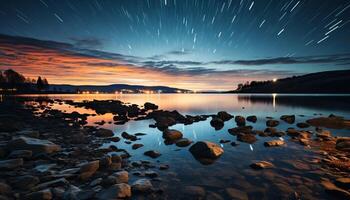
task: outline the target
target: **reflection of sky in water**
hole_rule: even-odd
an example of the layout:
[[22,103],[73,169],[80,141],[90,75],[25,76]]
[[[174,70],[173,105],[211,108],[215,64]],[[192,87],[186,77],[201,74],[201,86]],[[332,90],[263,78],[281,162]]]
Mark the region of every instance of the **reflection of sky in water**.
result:
[[[267,148],[262,144],[266,141],[280,138],[262,137],[257,136],[258,141],[251,145],[239,142],[239,146],[233,146],[229,143],[221,144],[225,152],[214,164],[207,166],[202,165],[194,159],[188,150],[188,147],[180,148],[175,145],[165,145],[161,133],[158,129],[149,128],[149,124],[153,124],[154,120],[144,120],[140,121],[131,121],[123,125],[106,124],[102,127],[112,129],[118,137],[124,130],[130,134],[141,133],[146,133],[146,136],[137,136],[141,139],[132,143],[141,143],[145,146],[133,151],[130,144],[126,144],[124,139],[117,143],[112,142],[104,145],[108,146],[114,144],[119,148],[125,149],[132,155],[131,160],[154,160],[143,155],[143,151],[152,150],[158,151],[163,155],[155,160],[171,165],[169,170],[161,173],[176,172],[176,178],[168,178],[163,180],[173,187],[169,191],[176,191],[177,185],[201,185],[216,191],[221,187],[235,186],[240,189],[245,189],[241,184],[243,180],[253,187],[264,187],[260,184],[266,181],[263,175],[257,177],[257,173],[267,173],[254,171],[248,168],[252,162],[262,160],[273,162],[278,168],[273,172],[286,177],[297,174],[302,175],[302,172],[294,169],[290,162],[310,160],[314,155],[301,145],[291,142],[289,136],[284,136],[280,139],[285,140],[287,144],[284,148]],[[215,113],[223,109],[234,115],[256,115],[258,119],[257,123],[247,123],[253,126],[255,130],[264,130],[267,116],[278,118],[284,114],[296,114],[296,122],[293,126],[282,121],[276,129],[284,131],[289,127],[295,127],[296,123],[315,117],[314,113],[328,115],[332,113],[350,118],[350,111],[347,107],[342,110],[333,107],[338,103],[339,97],[334,97],[323,100],[321,104],[317,105],[321,97],[316,96],[305,98],[301,96],[299,100],[295,101],[290,97],[286,97],[279,102],[279,96],[270,95],[263,99],[253,99],[236,95],[175,95],[134,95],[116,96],[110,95],[102,96],[62,96],[63,99],[83,100],[86,98],[90,100],[95,99],[113,99],[117,98],[125,102],[135,103],[141,105],[147,101],[155,103],[165,110],[176,110],[186,114],[208,114]],[[183,132],[184,137],[194,141],[200,141],[207,140],[218,144],[221,139],[225,140],[236,141],[236,137],[229,134],[227,130],[236,126],[234,119],[226,122],[223,129],[216,131],[210,127],[210,117],[207,121],[186,125],[178,124],[171,127]],[[60,106],[56,104],[52,107],[70,112],[75,110],[81,113],[93,114],[94,111],[81,108],[75,108],[64,104]],[[103,120],[107,122],[112,121],[113,114],[92,116],[88,118],[89,125],[94,125],[94,122]],[[344,136],[349,134],[349,130],[331,130],[333,135],[339,135]],[[309,188],[313,190],[321,190],[317,184]],[[319,177],[311,177],[312,180],[318,181]],[[290,183],[291,187],[297,186]],[[315,130],[312,126],[309,130]],[[181,184],[177,184],[180,180]]]

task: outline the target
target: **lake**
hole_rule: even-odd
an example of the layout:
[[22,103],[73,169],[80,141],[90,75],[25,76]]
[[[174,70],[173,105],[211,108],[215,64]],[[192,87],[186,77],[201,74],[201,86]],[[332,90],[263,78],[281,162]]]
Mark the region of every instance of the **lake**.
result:
[[[205,189],[206,199],[230,199],[234,197],[238,199],[291,199],[299,197],[303,199],[335,199],[327,195],[320,183],[321,178],[327,177],[324,170],[314,163],[314,159],[321,159],[320,155],[306,147],[290,140],[290,136],[283,136],[277,139],[287,141],[284,147],[268,148],[262,144],[272,138],[257,136],[257,142],[250,144],[236,141],[236,137],[228,133],[229,129],[237,126],[233,119],[227,121],[221,130],[215,130],[210,124],[211,117],[207,120],[189,125],[176,124],[170,128],[180,130],[186,138],[195,141],[210,141],[218,144],[224,149],[224,153],[220,158],[210,165],[203,165],[192,156],[187,147],[181,148],[174,145],[166,145],[162,136],[162,132],[157,129],[148,127],[154,120],[130,121],[123,125],[116,125],[107,123],[101,126],[112,130],[118,136],[125,131],[132,134],[137,133],[146,133],[137,143],[141,143],[145,146],[133,151],[130,144],[126,144],[123,139],[116,143],[112,142],[103,144],[106,147],[113,144],[120,148],[126,149],[131,155],[130,160],[146,160],[170,165],[169,171],[158,171],[162,186],[165,191],[164,196],[173,199],[181,196],[187,186],[198,186]],[[114,94],[84,95],[70,94],[68,95],[26,95],[34,98],[39,97],[46,97],[53,99],[80,101],[87,100],[103,100],[112,99],[135,104],[142,105],[146,102],[151,102],[158,105],[159,109],[170,110],[176,110],[183,114],[195,115],[206,114],[215,114],[219,111],[226,111],[234,116],[239,115],[245,116],[257,115],[257,123],[247,123],[253,126],[255,130],[265,130],[267,117],[279,119],[281,115],[296,115],[296,123],[288,124],[280,120],[280,124],[277,129],[285,132],[290,126],[298,129],[295,124],[311,118],[333,114],[350,118],[350,95],[303,95],[261,94]],[[51,107],[68,112],[77,111],[81,113],[95,114],[93,110],[81,108],[76,108],[67,104],[55,104]],[[271,162],[276,166],[272,169],[254,170],[249,167],[253,162],[262,160]],[[103,115],[88,116],[88,125],[97,125],[94,123],[103,120],[107,122],[112,121],[113,115],[108,113]],[[148,150],[157,150],[163,155],[156,159],[145,157],[142,153]],[[350,136],[350,131],[345,129],[339,130],[329,129],[333,136]],[[229,140],[228,144],[220,144],[219,140]],[[304,128],[313,132],[316,127]],[[229,142],[239,143],[235,147]]]

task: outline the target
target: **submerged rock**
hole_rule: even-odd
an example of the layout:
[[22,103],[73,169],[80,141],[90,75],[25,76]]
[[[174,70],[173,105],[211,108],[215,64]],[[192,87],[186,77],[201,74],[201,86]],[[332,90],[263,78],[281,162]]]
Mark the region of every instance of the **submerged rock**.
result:
[[306,122],[312,126],[319,127],[324,127],[334,129],[349,129],[350,127],[350,120],[346,120],[342,117],[331,115],[328,117],[322,117],[310,119],[306,121]]
[[281,146],[285,144],[285,142],[281,140],[274,140],[265,142],[264,141],[264,145],[268,147]]
[[127,198],[131,197],[131,188],[128,184],[122,183],[118,184],[116,184],[109,187],[108,189],[104,190],[103,190],[96,195],[96,198],[100,200],[113,199]]
[[203,199],[205,197],[206,193],[205,189],[199,186],[186,186],[183,191],[184,194],[186,199]]
[[140,148],[144,146],[143,144],[133,144],[132,146],[132,150],[133,148],[134,150]]
[[271,119],[266,121],[266,126],[271,127],[275,127],[279,125],[279,121]]
[[153,186],[150,180],[146,179],[138,179],[140,180],[136,180],[131,186],[133,192],[140,193],[146,193],[152,191],[153,187]]
[[163,133],[163,138],[170,141],[174,141],[182,138],[183,136],[183,135],[180,131],[172,129],[166,129]]
[[251,168],[256,169],[261,169],[274,168],[274,165],[272,163],[265,161],[261,161],[254,163],[250,165]]
[[218,145],[214,143],[206,141],[199,141],[201,142],[196,142],[195,144],[191,146],[189,150],[193,156],[203,164],[209,164],[215,161],[215,159],[219,158],[224,152],[224,150]]
[[153,150],[148,151],[144,152],[144,155],[148,156],[152,158],[156,158],[162,155],[158,152]]
[[307,123],[301,122],[299,123],[297,123],[296,126],[300,128],[307,128],[311,126]]
[[324,188],[326,192],[331,194],[339,198],[346,199],[350,199],[350,192],[347,191],[343,189],[339,188],[331,182],[329,181],[321,181],[321,184]]
[[11,140],[8,144],[8,148],[11,150],[29,150],[33,152],[34,154],[45,153],[51,153],[62,150],[61,149],[61,147],[47,140],[42,140],[34,138],[26,137],[22,136]]
[[233,188],[226,188],[225,190],[227,195],[228,195],[230,199],[241,200],[248,200],[248,197],[247,193],[246,193],[243,191]]
[[283,115],[279,118],[282,120],[286,122],[286,123],[293,124],[295,121],[295,115]]
[[186,138],[183,138],[176,141],[176,146],[180,147],[184,147],[189,146],[192,142],[192,141]]
[[257,140],[254,134],[247,134],[241,133],[237,135],[237,140],[243,142],[251,144],[255,143]]
[[108,129],[101,128],[96,131],[96,136],[101,137],[112,137],[114,135],[113,131],[112,131]]

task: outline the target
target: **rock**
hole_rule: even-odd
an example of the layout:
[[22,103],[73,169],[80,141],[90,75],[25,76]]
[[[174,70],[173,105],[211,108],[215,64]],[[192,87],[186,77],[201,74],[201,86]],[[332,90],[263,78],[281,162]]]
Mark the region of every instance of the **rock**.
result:
[[132,146],[132,150],[133,148],[134,150],[140,148],[144,146],[143,144],[133,144]]
[[8,157],[9,158],[19,158],[28,159],[32,157],[32,151],[28,150],[14,150],[16,151],[12,151]]
[[87,180],[88,179],[99,169],[99,165],[100,165],[98,160],[96,161],[94,161],[84,164],[80,167],[80,171],[79,178],[83,180]]
[[326,180],[322,181],[321,180],[321,184],[324,188],[326,192],[331,194],[339,198],[346,199],[350,199],[350,192],[347,191],[340,188],[339,188],[331,182],[329,181],[324,181]]
[[118,184],[113,185],[107,189],[105,190],[103,190],[96,195],[96,198],[100,200],[110,200],[114,199],[127,198],[131,197],[131,188],[128,184],[122,183]]
[[336,179],[336,180],[335,184],[340,187],[346,189],[348,189],[349,191],[350,187],[350,178],[348,177],[343,177],[345,178],[340,178]]
[[224,198],[218,194],[214,192],[209,191],[207,194],[205,199],[208,200],[224,200]]
[[129,175],[127,171],[119,171],[121,172],[117,172],[112,175],[116,178],[116,182],[117,184],[122,183],[128,183],[129,177]]
[[271,163],[266,161],[261,161],[254,163],[250,165],[251,168],[256,169],[263,169],[272,168],[276,167]]
[[47,140],[43,140],[21,136],[12,140],[8,143],[8,148],[13,151],[14,150],[31,150],[34,154],[47,153],[51,153],[56,152],[61,150],[61,147]]
[[311,140],[307,139],[300,138],[299,141],[300,144],[306,146],[310,145],[310,141]]
[[332,129],[350,129],[350,120],[345,120],[344,118],[332,115],[328,116],[330,117],[322,117],[310,119],[306,121],[306,122],[312,126],[319,127],[324,127]]
[[144,106],[145,110],[154,110],[158,109],[158,106],[155,104],[149,102],[145,102],[147,103],[144,103]]
[[222,139],[218,142],[222,144],[229,143],[230,141],[231,140],[226,140]]
[[23,164],[23,159],[21,158],[17,158],[17,159],[1,160],[0,163],[0,170],[12,170],[22,166]]
[[39,184],[35,186],[32,190],[35,191],[42,190],[46,188],[52,187],[56,187],[65,186],[69,184],[69,182],[64,178],[60,178],[58,179],[42,183]]
[[266,121],[266,126],[271,127],[275,127],[279,125],[279,121],[271,119]]
[[183,136],[183,135],[180,131],[172,129],[166,129],[163,133],[163,138],[166,140],[170,141],[174,141],[182,138]]
[[103,156],[99,161],[99,167],[104,168],[109,168],[112,163],[112,159],[111,156],[107,155],[108,156]]
[[110,138],[110,140],[114,142],[119,142],[120,140],[121,139],[117,136]]
[[257,121],[257,117],[254,115],[250,116],[249,115],[246,119],[247,121],[255,123]]
[[99,137],[110,137],[114,136],[114,135],[113,131],[112,131],[108,129],[101,128],[96,131],[96,136]]
[[145,171],[145,176],[152,178],[158,177],[158,173],[154,171],[150,170],[146,170],[148,171]]
[[242,116],[237,116],[235,117],[235,121],[237,125],[238,126],[245,126],[246,122],[245,118]]
[[169,169],[169,165],[165,164],[161,164],[159,167],[160,170],[165,170]]
[[306,123],[302,122],[298,123],[295,125],[300,128],[306,128],[310,127],[310,125]]
[[185,195],[186,199],[202,199],[204,198],[206,194],[205,189],[199,186],[186,186],[183,191],[184,195]]
[[189,150],[193,156],[203,164],[209,163],[208,164],[214,162],[212,161],[220,157],[224,152],[224,150],[218,145],[214,143],[207,141],[199,141],[201,142],[196,142],[195,144],[191,146]]
[[244,134],[242,133],[237,135],[237,140],[243,142],[251,144],[255,143],[257,140],[254,134]]
[[292,137],[298,137],[299,135],[299,131],[295,130],[297,129],[292,128],[288,128],[287,131],[287,135],[291,136]]
[[236,135],[240,133],[243,133],[248,134],[252,133],[252,128],[254,127],[250,126],[240,126],[238,127],[233,128],[229,129],[228,128],[228,132],[232,135]]
[[0,195],[8,195],[12,193],[12,191],[11,187],[7,184],[3,182],[0,182]]
[[295,121],[295,115],[283,115],[279,118],[282,120],[286,122],[286,123],[293,124]]
[[214,116],[210,122],[211,126],[215,128],[217,130],[221,130],[219,129],[223,128],[224,124],[223,120],[219,118],[215,117]]
[[128,134],[127,132],[123,132],[121,135],[123,138],[128,140],[135,141],[137,140],[137,137],[134,135]]
[[153,186],[151,182],[147,179],[138,179],[140,180],[136,180],[131,186],[133,192],[139,193],[143,193],[150,192],[152,190]]
[[248,200],[248,195],[243,191],[233,188],[226,188],[225,190],[227,195],[228,195],[230,199],[241,200]]
[[11,180],[11,185],[16,188],[24,190],[28,190],[32,188],[40,182],[39,178],[35,176],[29,175],[26,175],[17,177],[12,181]]
[[89,186],[93,187],[101,184],[103,180],[102,178],[98,178],[96,179],[91,182],[90,182]]
[[336,145],[336,149],[343,151],[350,152],[350,138],[339,138],[341,139],[337,139]]
[[192,141],[186,138],[183,138],[176,141],[176,146],[180,147],[184,147],[189,146],[192,142]]
[[144,155],[148,156],[152,158],[156,158],[162,155],[158,152],[153,150],[148,151],[144,152]]
[[323,130],[318,132],[317,131],[316,136],[324,139],[332,137],[331,136],[331,132],[327,130]]
[[217,117],[221,119],[223,121],[227,121],[231,119],[232,117],[233,119],[233,116],[225,111],[221,111],[217,113]]
[[44,190],[43,190],[31,193],[27,195],[26,195],[25,199],[32,200],[50,200],[54,197],[53,196],[50,189],[46,189]]
[[281,146],[285,144],[285,142],[281,140],[274,140],[265,142],[264,141],[264,145],[268,147]]

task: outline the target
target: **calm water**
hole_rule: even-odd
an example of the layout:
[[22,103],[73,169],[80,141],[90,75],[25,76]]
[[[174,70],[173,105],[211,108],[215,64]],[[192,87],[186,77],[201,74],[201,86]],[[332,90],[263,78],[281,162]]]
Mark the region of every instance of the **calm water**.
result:
[[[295,191],[304,199],[316,198],[321,199],[333,199],[324,193],[322,188],[319,184],[322,172],[317,165],[310,164],[311,160],[318,156],[305,147],[290,141],[288,135],[281,138],[288,142],[286,146],[279,148],[265,148],[262,142],[273,139],[269,137],[264,138],[257,136],[258,141],[251,145],[242,142],[237,146],[233,146],[229,143],[221,144],[225,152],[216,162],[210,165],[203,165],[194,159],[187,148],[180,148],[173,145],[165,145],[162,136],[161,132],[147,126],[155,122],[152,120],[145,120],[141,121],[131,121],[124,125],[106,124],[102,126],[110,129],[118,136],[125,131],[132,134],[141,132],[147,134],[134,143],[141,143],[146,146],[133,151],[130,144],[125,144],[123,140],[114,144],[120,148],[127,149],[132,156],[130,160],[154,160],[143,156],[143,152],[150,150],[157,150],[163,154],[157,159],[161,163],[170,164],[170,170],[159,172],[162,179],[162,186],[166,189],[165,196],[178,197],[184,187],[192,185],[204,187],[208,193],[214,192],[226,199],[230,199],[224,188],[233,188],[241,191],[250,199],[282,199]],[[223,110],[235,115],[256,115],[258,119],[257,123],[247,123],[253,126],[255,130],[264,130],[267,116],[278,119],[283,114],[296,114],[296,122],[303,122],[308,119],[316,116],[334,114],[350,118],[350,96],[342,95],[332,96],[324,95],[256,95],[216,94],[191,94],[115,95],[104,95],[46,95],[50,98],[79,101],[96,99],[100,100],[113,99],[118,99],[122,101],[141,105],[147,101],[159,105],[162,110],[177,110],[183,114],[213,114]],[[184,136],[194,141],[206,140],[217,143],[222,139],[236,141],[236,137],[229,134],[227,130],[236,126],[233,119],[226,122],[224,128],[218,131],[210,127],[210,117],[207,121],[186,125],[176,125],[170,128],[178,129],[183,132]],[[249,166],[253,161],[265,160],[274,163],[277,168],[258,171],[251,170]],[[81,108],[75,108],[65,104],[61,105],[56,104],[52,107],[68,112],[77,111],[81,113],[94,113],[94,111]],[[94,125],[94,122],[103,120],[107,122],[112,120],[112,114],[107,114],[88,118],[89,125]],[[331,130],[333,135],[350,136],[350,130]],[[284,131],[289,127],[296,127],[281,121],[277,128]],[[114,143],[109,143],[104,146],[108,146]]]

